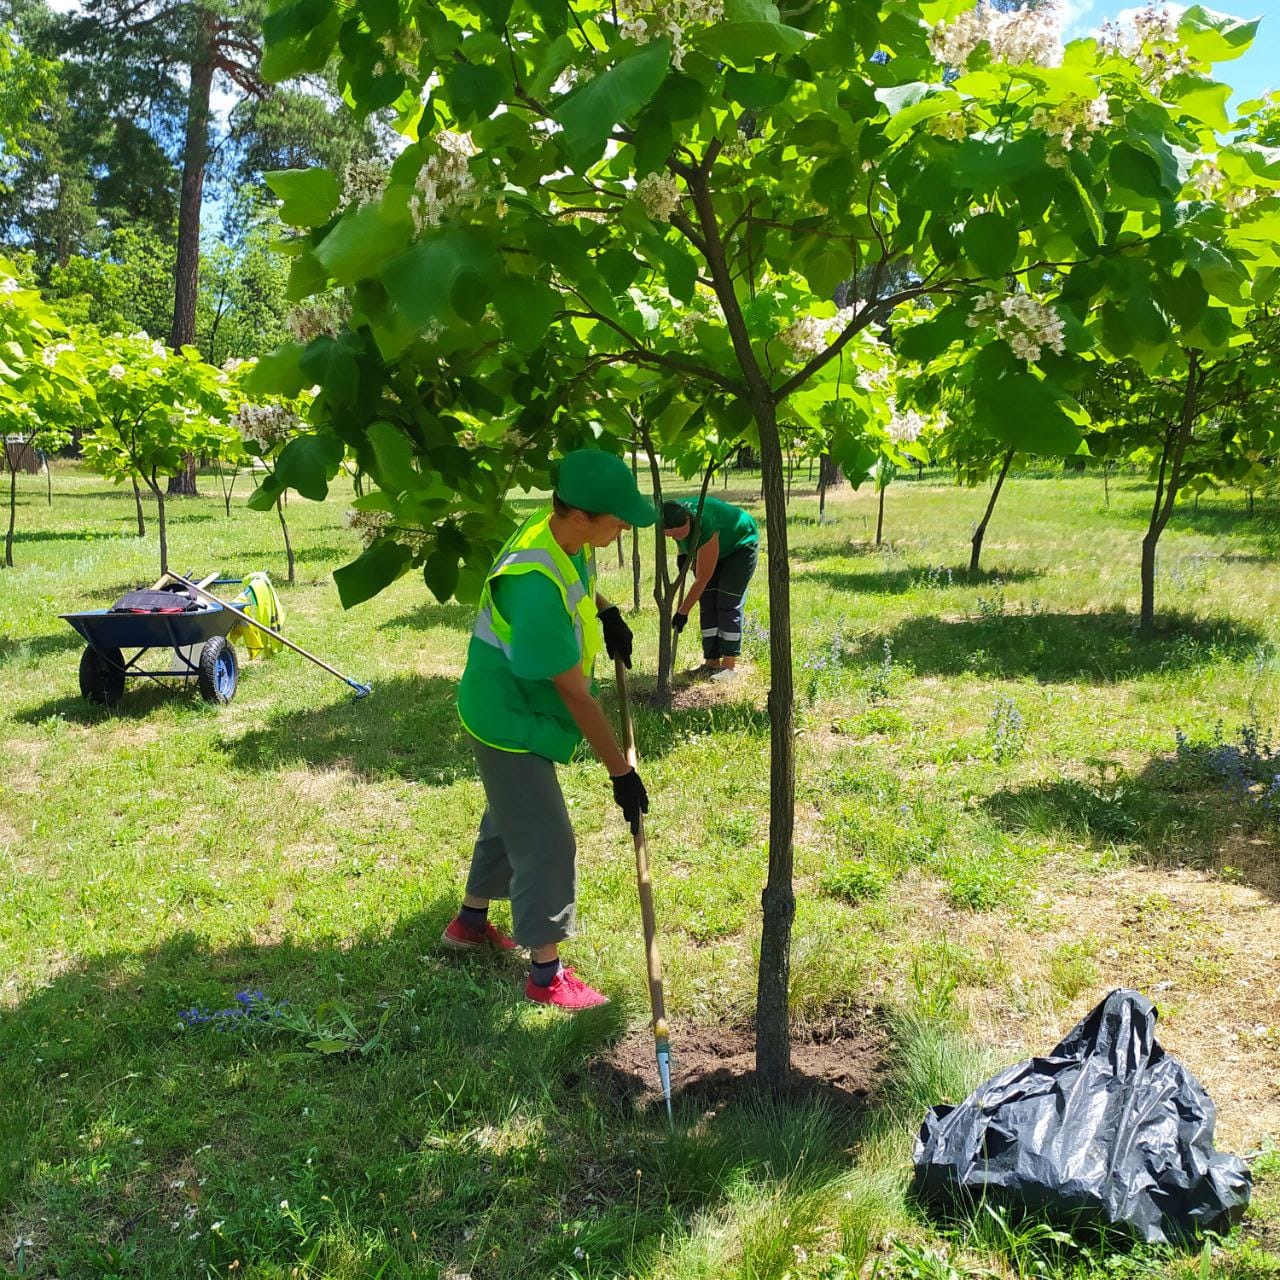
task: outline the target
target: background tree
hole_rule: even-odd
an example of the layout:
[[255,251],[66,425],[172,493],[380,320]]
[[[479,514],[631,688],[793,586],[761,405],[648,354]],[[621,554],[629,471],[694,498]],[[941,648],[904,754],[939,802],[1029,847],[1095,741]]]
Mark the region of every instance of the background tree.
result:
[[[324,10],[293,0],[273,8],[267,44],[273,77],[317,70],[335,56],[347,98],[365,112],[395,103],[408,141],[382,190],[344,198],[334,175],[319,169],[273,177],[285,221],[302,228],[290,279],[298,293],[351,288],[349,323],[259,364],[260,389],[288,394],[318,382],[314,439],[285,448],[274,483],[312,483],[302,464],[336,465],[344,447],[353,448],[397,526],[423,531],[406,543],[388,534],[337,575],[345,604],[356,603],[415,567],[438,596],[475,593],[509,521],[502,504],[512,484],[546,483],[546,458],[595,436],[598,401],[666,394],[698,401],[721,441],[759,441],[764,477],[770,612],[771,812],[757,1011],[759,1071],[774,1088],[783,1085],[789,1060],[787,999],[793,896],[794,733],[782,422],[818,420],[835,393],[841,351],[904,304],[929,295],[941,301],[921,346],[976,345],[971,396],[981,423],[1009,445],[1070,453],[1086,417],[1073,400],[1074,352],[1110,336],[1094,310],[1131,304],[1135,268],[1153,300],[1174,289],[1191,242],[1179,225],[1180,152],[1215,148],[1222,97],[1205,87],[1209,62],[1247,48],[1253,26],[1192,8],[1174,32],[1186,78],[1153,89],[1164,32],[1130,49],[1077,41],[1065,59],[1050,15],[939,3],[813,6],[786,21],[766,0],[668,0],[620,13],[601,0],[519,7],[487,0],[419,10]],[[829,299],[849,279],[868,282],[842,309]],[[906,257],[914,272],[888,294],[881,282]],[[677,325],[644,299],[655,288],[669,295]]]

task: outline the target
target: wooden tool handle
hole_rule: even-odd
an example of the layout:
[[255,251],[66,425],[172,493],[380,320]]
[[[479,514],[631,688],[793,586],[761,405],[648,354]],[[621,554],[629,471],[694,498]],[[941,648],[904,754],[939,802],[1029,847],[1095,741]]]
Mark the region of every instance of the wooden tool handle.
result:
[[[656,938],[656,923],[653,902],[643,814],[640,814],[634,841],[638,891],[645,945],[648,980],[655,1029],[666,1034],[666,1023],[662,968]],[[625,751],[628,764],[633,768],[638,767],[634,730],[629,701],[626,669],[621,659],[615,659],[615,668]]]

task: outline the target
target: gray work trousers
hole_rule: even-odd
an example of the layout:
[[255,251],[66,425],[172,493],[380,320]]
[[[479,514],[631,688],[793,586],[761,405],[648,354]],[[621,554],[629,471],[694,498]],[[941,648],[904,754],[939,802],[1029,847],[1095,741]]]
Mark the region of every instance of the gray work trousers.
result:
[[522,946],[533,948],[562,941],[573,934],[576,914],[576,842],[553,762],[538,755],[498,750],[471,739],[487,802],[474,848],[466,889],[468,894],[486,899],[510,899],[514,936]]

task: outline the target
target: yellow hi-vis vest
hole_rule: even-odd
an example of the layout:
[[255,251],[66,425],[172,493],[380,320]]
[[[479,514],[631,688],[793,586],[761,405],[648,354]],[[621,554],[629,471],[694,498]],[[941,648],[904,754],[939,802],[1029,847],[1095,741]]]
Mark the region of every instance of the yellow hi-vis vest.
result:
[[527,680],[516,676],[510,665],[514,631],[497,607],[491,585],[502,576],[539,573],[553,582],[574,629],[584,674],[590,682],[603,641],[596,603],[596,570],[593,550],[587,548],[588,582],[584,587],[577,566],[557,543],[549,528],[552,511],[548,509],[532,515],[504,545],[486,579],[468,651],[467,667],[459,691],[459,714],[466,729],[478,740],[501,750],[533,753],[567,764],[582,736],[551,680]]

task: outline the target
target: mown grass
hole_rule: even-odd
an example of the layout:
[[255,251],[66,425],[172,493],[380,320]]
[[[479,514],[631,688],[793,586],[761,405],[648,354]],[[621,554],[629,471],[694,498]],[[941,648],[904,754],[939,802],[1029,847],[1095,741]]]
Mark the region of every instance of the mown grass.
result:
[[[483,799],[451,702],[471,621],[468,609],[435,604],[413,579],[344,615],[328,575],[357,550],[342,524],[343,499],[289,505],[301,580],[284,594],[291,635],[375,688],[366,701],[292,656],[246,670],[235,702],[216,712],[185,691],[133,688],[114,715],[82,703],[75,684],[80,641],[55,615],[100,604],[156,574],[156,541],[132,536],[132,499],[68,463],[55,472],[53,507],[25,480],[15,571],[0,576],[3,753],[0,798],[0,1259],[13,1274],[69,1277],[700,1277],[979,1276],[1200,1275],[1201,1260],[1063,1247],[989,1216],[941,1230],[910,1206],[909,1140],[929,1104],[960,1098],[994,1066],[1043,1048],[1113,985],[1141,985],[1160,1001],[1174,1047],[1216,1088],[1224,1130],[1250,1151],[1275,1143],[1274,1071],[1280,1063],[1274,815],[1191,753],[1175,756],[1175,728],[1204,743],[1247,722],[1279,725],[1280,512],[1227,494],[1180,513],[1163,547],[1160,633],[1136,631],[1137,549],[1148,493],[1141,481],[1076,478],[1014,476],[988,536],[985,577],[971,583],[960,570],[983,498],[930,475],[889,491],[886,548],[871,548],[872,496],[837,496],[821,526],[812,494],[798,484],[791,524],[800,733],[794,1015],[801,1022],[875,1009],[891,1029],[891,1064],[871,1114],[854,1118],[804,1104],[682,1105],[676,1132],[614,1100],[580,1065],[647,1014],[630,844],[590,761],[562,771],[581,846],[581,933],[568,958],[615,998],[609,1009],[571,1021],[522,1003],[518,962],[455,963],[435,947],[460,887]],[[751,1011],[767,819],[767,606],[762,582],[753,593],[749,677],[721,701],[638,714],[669,1006],[684,1023],[744,1022]],[[275,515],[223,511],[215,497],[172,504],[173,563],[201,572],[283,568]],[[1251,1219],[1211,1261],[1214,1276],[1276,1275],[1280,1171],[1263,1157]],[[280,1008],[274,1022],[184,1029],[180,1011],[231,1007],[237,991],[261,991]],[[636,619],[639,686],[657,651],[649,610]],[[628,603],[630,573],[605,556],[605,591]],[[731,476],[729,498],[755,499],[754,479]]]

